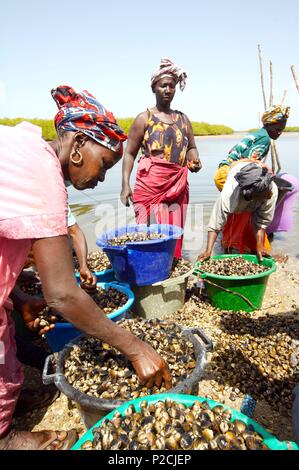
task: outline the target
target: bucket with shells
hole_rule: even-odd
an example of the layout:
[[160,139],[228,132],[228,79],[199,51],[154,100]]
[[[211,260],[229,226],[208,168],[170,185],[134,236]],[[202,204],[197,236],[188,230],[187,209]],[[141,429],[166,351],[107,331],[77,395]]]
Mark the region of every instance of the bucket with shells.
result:
[[75,444],[72,450],[197,450],[299,450],[298,446],[293,442],[282,442],[277,439],[256,422],[236,410],[212,400],[208,400],[198,396],[175,394],[162,394],[132,400],[119,407],[97,423]]
[[[108,257],[103,251],[99,249],[100,250],[95,250],[89,253],[87,257],[87,265],[90,271],[93,272],[96,277],[98,282],[111,282],[115,281],[114,272]],[[79,265],[78,259],[74,255],[75,275],[77,280],[80,280]]]
[[[107,315],[112,321],[118,321],[126,316],[127,312],[132,306],[134,302],[134,294],[128,286],[112,283],[98,283],[95,290],[89,294],[97,304]],[[46,333],[47,341],[53,352],[59,352],[68,342],[82,334],[75,326],[70,323],[63,321],[61,321],[55,324],[55,328]]]
[[264,257],[260,263],[256,255],[242,255],[234,254],[232,255],[221,255],[213,256],[207,261],[196,263],[194,273],[198,275],[204,282],[208,297],[211,301],[212,305],[222,310],[241,311],[251,312],[260,308],[262,304],[269,276],[276,270],[276,265],[274,259]]
[[[81,336],[70,343],[59,353],[58,357],[51,356],[47,358],[43,377],[44,383],[55,383],[61,392],[77,403],[87,428],[91,426],[111,410],[131,399],[161,393],[166,391],[163,383],[161,387],[154,387],[150,390],[140,384],[133,368],[126,358],[117,350],[105,343],[92,337]],[[206,362],[206,352],[212,349],[212,343],[201,329],[183,329],[173,322],[163,322],[159,320],[130,319],[120,321],[119,325],[128,330],[151,345],[167,362],[173,379],[173,387],[170,393],[192,393],[202,375]],[[53,374],[49,374],[48,369],[52,366],[54,370]]]

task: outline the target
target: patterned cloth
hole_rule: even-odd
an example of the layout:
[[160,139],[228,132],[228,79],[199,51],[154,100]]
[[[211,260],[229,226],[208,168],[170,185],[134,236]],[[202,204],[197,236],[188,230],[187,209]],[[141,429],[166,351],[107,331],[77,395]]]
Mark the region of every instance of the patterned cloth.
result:
[[123,150],[122,142],[126,140],[127,136],[118,125],[112,112],[105,109],[103,105],[98,102],[89,92],[85,90],[80,93],[76,93],[70,86],[61,86],[55,89],[52,89],[51,94],[57,105],[59,110],[55,118],[56,131],[81,131],[89,137],[104,146],[117,153],[122,154]]
[[225,159],[220,162],[219,167],[226,165],[231,165],[232,163],[245,158],[251,158],[255,159],[260,160],[266,156],[270,148],[271,140],[265,128],[262,128],[257,131],[253,132],[249,134],[231,149],[229,153]]
[[236,173],[235,178],[238,183],[244,197],[251,198],[252,194],[256,193],[260,193],[265,191],[269,188],[274,177],[272,172],[269,171],[268,168],[259,166],[255,163],[249,163]]
[[189,143],[188,136],[188,131],[187,118],[183,113],[176,111],[173,115],[174,120],[172,124],[168,124],[161,121],[154,114],[152,110],[148,110],[149,116],[142,144],[142,148],[145,156],[149,157],[160,152],[163,154],[162,158],[167,161],[178,164],[181,166],[186,166],[186,155]]
[[[147,158],[143,156],[139,161],[134,190],[133,197],[136,222],[140,224],[151,222],[152,223],[176,225],[180,227],[184,228],[186,218],[189,199],[189,187],[187,179],[188,169],[179,165],[171,163],[158,157],[153,157]],[[174,255],[177,259],[182,257],[182,249],[183,237],[177,240]]]
[[159,69],[155,72],[153,74],[151,78],[151,87],[153,88],[156,82],[164,77],[170,77],[174,79],[176,84],[180,82],[180,90],[183,91],[185,87],[186,83],[187,75],[185,71],[181,68],[173,63],[170,59],[166,58],[161,59],[161,60]]
[[265,112],[262,116],[262,121],[264,125],[274,124],[284,120],[288,120],[290,108],[279,105],[277,106],[273,106]]
[[210,218],[208,226],[208,231],[220,232],[225,225],[230,214],[239,214],[245,212],[252,212],[254,216],[252,216],[254,224],[258,227],[266,229],[273,219],[278,192],[278,188],[274,182],[272,182],[270,187],[272,192],[271,198],[263,201],[254,201],[256,200],[247,201],[243,196],[242,191],[235,177],[235,175],[245,166],[249,163],[241,161],[229,170],[227,179],[221,192],[214,205]]

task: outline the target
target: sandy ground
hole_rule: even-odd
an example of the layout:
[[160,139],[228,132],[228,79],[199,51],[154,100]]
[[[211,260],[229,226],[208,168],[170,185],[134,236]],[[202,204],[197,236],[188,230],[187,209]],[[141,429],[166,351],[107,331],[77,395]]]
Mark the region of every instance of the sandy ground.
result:
[[[222,402],[240,410],[241,403],[248,390],[250,383],[239,383],[238,372],[243,364],[234,364],[235,370],[230,379],[215,366],[219,345],[224,337],[234,345],[235,331],[228,329],[227,315],[210,307],[207,303],[202,303],[199,297],[199,290],[193,287],[183,309],[175,313],[171,318],[184,325],[201,327],[214,342],[214,351],[208,354],[208,363],[202,380],[198,383],[197,394],[209,398]],[[299,261],[293,257],[287,263],[278,265],[277,272],[270,277],[262,309],[251,314],[245,314],[245,334],[255,335],[258,323],[268,315],[271,319],[271,327],[268,332],[263,333],[266,338],[268,334],[276,341],[276,335],[283,334],[292,341],[299,341]],[[85,432],[85,428],[75,404],[70,401],[62,394],[52,405],[45,409],[33,411],[15,420],[16,427],[23,430],[64,429],[76,428],[81,436]],[[267,401],[256,393],[254,396],[256,400],[254,419],[281,440],[294,440],[291,418],[290,398],[286,407],[278,395],[274,400]],[[26,366],[26,380],[24,386],[38,388],[41,381],[39,372]],[[299,382],[299,373],[298,362],[294,367],[285,380],[286,388],[293,384],[294,379]],[[274,379],[271,378],[267,386],[271,388]],[[230,371],[232,365],[228,356],[226,360],[230,367]],[[189,283],[192,287],[196,279],[191,279]],[[291,329],[289,323],[293,325]]]

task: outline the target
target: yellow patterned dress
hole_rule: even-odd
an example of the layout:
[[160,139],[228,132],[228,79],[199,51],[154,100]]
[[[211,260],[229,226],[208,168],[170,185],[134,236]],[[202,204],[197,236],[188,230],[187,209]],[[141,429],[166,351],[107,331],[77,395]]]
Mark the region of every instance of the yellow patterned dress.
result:
[[174,111],[172,115],[173,122],[170,124],[162,121],[154,114],[152,110],[148,110],[149,116],[142,144],[142,149],[145,156],[148,157],[161,153],[164,160],[184,166],[186,165],[186,156],[189,144],[188,135],[188,130],[187,117],[182,113],[178,111]]

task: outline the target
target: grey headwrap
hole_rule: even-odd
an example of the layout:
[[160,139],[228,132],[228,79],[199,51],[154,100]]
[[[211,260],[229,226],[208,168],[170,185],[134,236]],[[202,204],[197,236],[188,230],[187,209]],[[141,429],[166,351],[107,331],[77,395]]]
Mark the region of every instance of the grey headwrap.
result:
[[269,188],[274,177],[269,171],[266,167],[260,167],[254,163],[250,163],[245,166],[235,175],[235,179],[236,179],[242,191],[244,197],[250,199],[252,196],[252,194],[262,192]]

